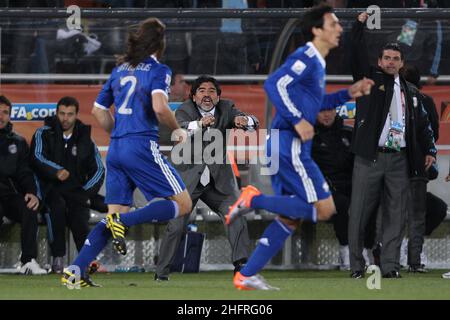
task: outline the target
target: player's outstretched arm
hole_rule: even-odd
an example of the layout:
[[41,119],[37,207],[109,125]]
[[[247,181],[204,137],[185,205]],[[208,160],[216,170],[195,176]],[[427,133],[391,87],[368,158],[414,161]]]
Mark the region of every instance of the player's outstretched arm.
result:
[[112,115],[108,109],[102,109],[94,106],[92,110],[92,113],[95,118],[100,125],[106,132],[111,133],[114,127],[114,119]]
[[187,134],[185,130],[180,128],[176,119],[174,115],[170,109],[168,104],[168,100],[167,96],[160,92],[156,92],[152,94],[152,101],[153,109],[157,118],[159,122],[167,126],[171,132],[175,130],[178,137],[177,142],[185,142],[187,138]]
[[364,95],[369,95],[372,87],[374,85],[374,81],[370,79],[364,77],[364,78],[358,81],[351,86],[349,88],[349,93],[352,98],[356,98],[360,97]]
[[297,133],[300,137],[302,142],[305,142],[312,139],[314,136],[314,128],[311,123],[310,123],[306,120],[304,118],[299,122],[294,126],[294,127]]

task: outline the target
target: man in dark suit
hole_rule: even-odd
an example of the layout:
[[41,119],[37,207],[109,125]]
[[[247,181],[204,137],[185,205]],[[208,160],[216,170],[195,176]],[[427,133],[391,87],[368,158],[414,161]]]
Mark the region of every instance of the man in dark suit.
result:
[[[371,213],[381,202],[382,206],[381,242],[382,244],[380,258],[381,269],[384,278],[400,278],[400,250],[404,225],[406,221],[407,205],[411,198],[410,189],[410,179],[421,176],[436,162],[436,150],[427,115],[423,108],[417,88],[407,83],[399,71],[404,63],[404,56],[398,43],[387,43],[379,52],[378,67],[370,66],[364,29],[368,16],[367,11],[359,14],[352,28],[352,74],[355,81],[367,77],[373,80],[375,84],[369,95],[361,97],[356,100],[357,111],[354,128],[351,149],[355,156],[353,174],[351,203],[349,213],[349,240],[351,277],[357,280],[364,277],[365,262],[362,253],[364,229],[367,225]],[[419,157],[419,150],[424,154]]]
[[[219,84],[215,78],[207,76],[199,76],[192,85],[190,96],[177,110],[175,115],[180,127],[188,130],[190,138],[186,145],[178,145],[183,149],[182,162],[175,148],[172,153],[171,160],[186,185],[194,205],[200,199],[219,215],[223,222],[229,206],[237,200],[237,184],[231,166],[226,160],[227,130],[235,128],[246,129],[256,129],[259,123],[256,117],[246,115],[235,107],[233,101],[220,99],[221,89]],[[156,269],[155,280],[168,280],[171,264],[189,220],[189,215],[172,220],[169,222],[160,247],[158,263]],[[225,229],[232,249],[232,260],[236,272],[247,261],[249,250],[249,238],[246,220],[242,217],[237,222]],[[206,152],[213,149],[214,143],[220,143],[220,147],[213,152]],[[194,145],[201,142],[201,147]]]

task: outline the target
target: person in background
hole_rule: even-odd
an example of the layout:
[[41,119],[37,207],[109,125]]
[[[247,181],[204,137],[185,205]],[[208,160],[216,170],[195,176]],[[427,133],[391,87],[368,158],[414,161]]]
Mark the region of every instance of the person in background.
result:
[[[345,125],[343,120],[340,116],[336,114],[336,108],[319,112],[315,127],[315,133],[312,145],[312,157],[319,167],[329,185],[335,204],[337,213],[331,218],[336,236],[340,245],[339,253],[341,270],[350,270],[348,239],[348,211],[350,204],[352,189],[352,177],[354,154],[350,151],[350,147],[352,136],[352,127]],[[370,218],[370,222],[365,232],[364,249],[363,254],[368,266],[371,261],[369,254],[373,247],[375,241],[376,217],[376,211]]]
[[58,101],[56,109],[56,116],[48,117],[44,120],[44,126],[38,129],[33,136],[31,144],[31,153],[32,165],[42,185],[43,201],[49,212],[47,224],[49,229],[49,240],[53,258],[52,265],[52,272],[62,274],[64,267],[64,257],[66,253],[66,226],[70,227],[77,250],[80,251],[89,232],[89,224],[91,203],[97,202],[98,192],[103,183],[105,171],[98,148],[91,138],[91,126],[85,124],[78,119],[80,105],[77,99],[66,95]]
[[19,271],[22,274],[37,275],[48,274],[47,270],[41,268],[36,260],[38,252],[37,243],[38,221],[38,211],[40,204],[39,196],[40,198],[39,186],[30,167],[29,160],[29,148],[24,138],[13,131],[13,126],[10,120],[12,105],[7,97],[0,95],[0,208],[0,227],[3,222],[3,217],[5,216],[12,220],[21,223],[21,246],[22,252],[20,260],[21,264]]
[[[358,15],[351,32],[352,44],[352,74],[355,81],[368,77],[374,80],[375,84],[370,94],[356,99],[357,110],[351,149],[355,156],[352,183],[352,194],[349,215],[349,239],[351,278],[359,279],[364,277],[365,261],[362,255],[364,234],[371,214],[381,203],[382,207],[381,228],[380,235],[382,245],[380,255],[380,262],[383,278],[400,278],[400,250],[407,213],[407,205],[410,198],[410,179],[421,176],[436,160],[436,150],[432,131],[429,127],[429,122],[418,95],[418,90],[406,82],[399,72],[404,63],[404,57],[399,45],[395,43],[389,43],[380,48],[377,68],[370,65],[364,31],[365,24],[368,18],[367,11]],[[419,149],[425,158],[418,158]]]

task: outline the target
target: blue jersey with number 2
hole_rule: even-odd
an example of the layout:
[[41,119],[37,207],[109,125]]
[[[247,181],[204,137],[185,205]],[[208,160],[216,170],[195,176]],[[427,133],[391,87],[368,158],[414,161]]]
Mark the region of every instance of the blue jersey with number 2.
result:
[[171,78],[171,70],[165,65],[158,62],[154,56],[150,56],[135,67],[130,66],[128,62],[114,68],[109,79],[104,85],[95,102],[95,106],[102,109],[109,109],[113,103],[115,107],[115,125],[111,135],[112,139],[130,136],[146,136],[155,141],[158,141],[158,121],[152,107],[152,94],[156,92],[160,92],[168,96]]

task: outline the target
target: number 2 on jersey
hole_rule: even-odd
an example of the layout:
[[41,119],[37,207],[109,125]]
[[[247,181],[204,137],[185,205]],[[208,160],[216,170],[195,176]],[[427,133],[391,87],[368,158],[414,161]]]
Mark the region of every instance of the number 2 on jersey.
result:
[[137,81],[136,77],[134,76],[126,76],[121,79],[120,84],[123,88],[128,82],[131,82],[131,85],[127,92],[124,102],[121,105],[118,110],[119,113],[125,115],[131,115],[133,111],[131,108],[128,108],[128,103],[131,96],[134,92],[136,87]]

